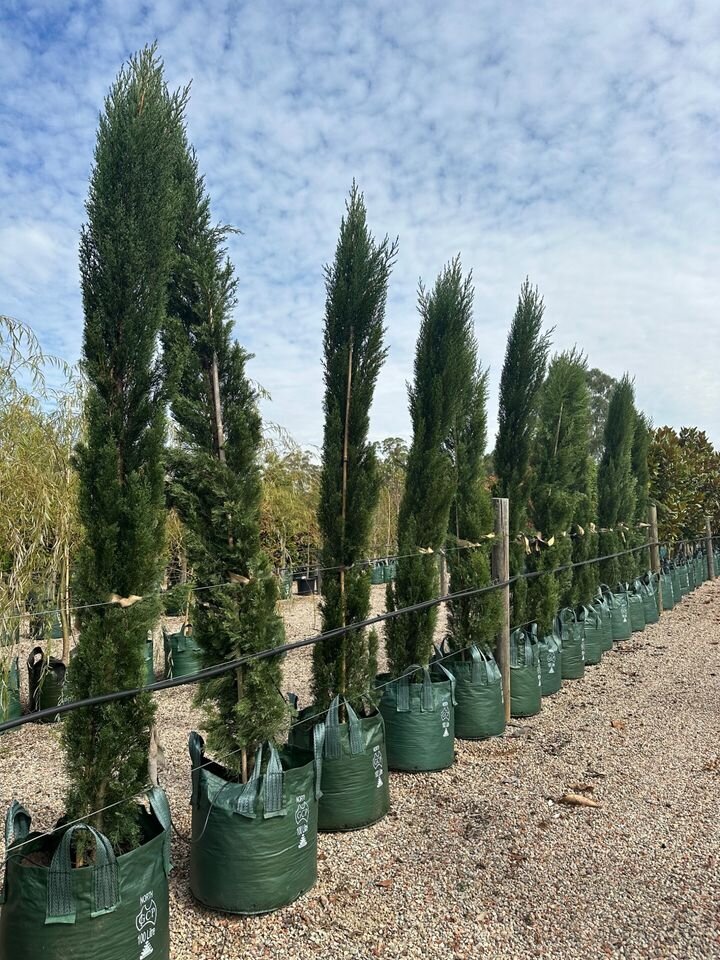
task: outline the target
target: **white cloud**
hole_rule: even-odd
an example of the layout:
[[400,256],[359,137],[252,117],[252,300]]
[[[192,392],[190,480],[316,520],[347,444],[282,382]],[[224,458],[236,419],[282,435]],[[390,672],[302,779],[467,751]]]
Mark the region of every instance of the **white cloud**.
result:
[[274,395],[265,412],[307,443],[321,441],[323,263],[332,257],[346,192],[354,176],[365,191],[373,230],[400,236],[400,252],[391,284],[387,321],[391,355],[379,382],[372,424],[375,437],[408,432],[404,381],[410,377],[417,324],[415,297],[418,276],[430,285],[445,261],[459,251],[476,281],[476,324],[484,361],[491,364],[491,423],[507,328],[524,275],[541,286],[558,347],[578,343],[593,363],[617,375],[626,369],[635,375],[639,401],[656,423],[698,424],[720,444],[720,399],[715,385],[720,353],[713,330],[718,289],[717,92],[720,67],[720,18],[711,3],[671,2],[632,6],[613,1],[594,8],[545,0],[524,4],[454,2],[354,3],[191,4],[165,1],[73,4],[11,0],[0,15],[0,310],[20,316],[72,360],[79,351],[82,332],[76,246],[101,99],[125,57],[157,36],[172,86],[194,79],[188,125],[207,177],[216,216],[243,229],[230,248],[240,277],[237,335],[256,356],[250,370]]

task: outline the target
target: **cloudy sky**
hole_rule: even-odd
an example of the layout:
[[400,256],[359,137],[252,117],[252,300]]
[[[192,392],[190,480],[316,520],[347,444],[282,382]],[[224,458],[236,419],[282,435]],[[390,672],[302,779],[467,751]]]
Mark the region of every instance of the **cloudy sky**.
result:
[[581,4],[567,0],[459,0],[240,2],[4,0],[0,7],[0,311],[31,323],[47,350],[74,361],[80,353],[82,319],[77,264],[77,245],[101,100],[125,58],[156,38],[171,86],[193,82],[188,121],[218,218],[242,229],[230,248],[240,279],[236,334],[256,356],[250,371],[273,395],[264,412],[307,445],[321,442],[323,263],[332,258],[344,200],[354,176],[364,191],[374,233],[399,236],[400,250],[391,284],[387,315],[389,358],[379,383],[372,423],[373,438],[408,434],[406,392],[418,323],[415,306],[418,278],[430,284],[445,262],[458,252],[475,279],[475,322],[483,359],[491,368],[490,421],[496,417],[498,379],[509,321],[525,274],[541,288],[557,349],[579,344],[592,363],[617,376],[627,369],[635,376],[639,405],[659,424],[697,424],[720,445],[720,339],[717,335],[720,297],[720,113],[720,7],[713,1]]

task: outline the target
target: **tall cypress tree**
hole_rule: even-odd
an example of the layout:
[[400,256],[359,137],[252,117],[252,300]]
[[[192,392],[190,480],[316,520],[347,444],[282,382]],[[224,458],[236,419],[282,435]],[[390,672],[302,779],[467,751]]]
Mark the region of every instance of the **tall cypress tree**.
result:
[[[465,396],[449,435],[448,446],[455,475],[455,493],[450,511],[447,558],[453,593],[489,584],[491,580],[490,543],[482,539],[492,531],[493,521],[491,500],[485,469],[485,451],[487,439],[487,372],[478,364],[475,337],[470,336],[466,345],[474,372],[465,389]],[[451,649],[460,651],[472,643],[493,645],[501,624],[502,608],[499,591],[453,600],[448,605],[448,642]]]
[[[378,497],[378,465],[374,446],[368,440],[369,416],[378,375],[386,356],[384,321],[388,282],[398,246],[386,237],[378,244],[368,229],[365,202],[354,182],[341,224],[334,262],[325,269],[326,297],[324,342],[325,420],[319,514],[323,565],[327,570],[322,579],[322,621],[324,631],[366,619],[370,608],[370,582],[367,572],[353,566],[366,556]],[[337,694],[356,698],[370,687],[376,671],[376,634],[357,631],[316,644],[313,653],[313,685],[316,704],[325,704]]]
[[[170,495],[186,527],[188,556],[197,577],[206,589],[198,596],[194,620],[194,635],[202,650],[203,664],[209,666],[279,645],[284,637],[282,623],[276,612],[277,586],[260,543],[261,476],[259,459],[262,436],[257,394],[245,373],[249,355],[232,337],[232,314],[237,283],[224,245],[229,228],[211,224],[209,202],[194,154],[187,152],[179,169],[183,199],[182,218],[178,239],[179,256],[170,287],[169,318],[163,335],[168,375],[173,382],[172,412],[178,427],[178,442],[170,457]],[[282,679],[279,656],[248,662],[235,671],[199,684],[197,700],[205,709],[208,746],[222,757],[224,764],[247,780],[254,750],[259,743],[276,737],[285,719],[285,707],[278,689]]]
[[[599,553],[605,557],[627,548],[627,533],[622,527],[632,524],[635,514],[635,481],[632,470],[632,451],[636,418],[634,403],[634,389],[631,381],[626,374],[616,386],[610,399],[605,430],[605,445],[598,471],[598,518],[600,526]],[[602,561],[600,568],[601,580],[613,587],[617,584],[627,569],[626,557]]]
[[[163,444],[165,421],[161,371],[157,356],[158,335],[165,315],[168,280],[173,260],[177,217],[177,195],[173,173],[182,141],[185,92],[169,93],[163,78],[163,68],[152,46],[133,57],[121,72],[106,99],[100,121],[80,252],[84,314],[83,367],[88,383],[85,407],[87,434],[77,453],[81,516],[86,535],[78,558],[78,593],[86,603],[102,603],[114,594],[122,598],[142,597],[159,587],[165,522]],[[140,841],[139,829],[132,805],[117,802],[142,790],[147,781],[147,756],[154,709],[149,694],[132,700],[70,712],[65,725],[64,740],[68,777],[67,812],[71,820],[105,808],[90,818],[117,848],[125,849]],[[130,605],[100,606],[81,611],[80,641],[68,673],[72,697],[79,698],[143,685],[146,633],[156,622],[160,603],[152,597]]]
[[[574,519],[572,562],[577,563],[593,560],[598,557],[597,508],[597,465],[592,453],[593,435],[591,425],[590,442],[590,453],[582,469],[581,494],[578,498]],[[591,605],[600,582],[598,563],[585,563],[573,571],[572,606]]]
[[[650,477],[648,460],[651,434],[651,423],[643,412],[635,410],[635,426],[631,456],[633,476],[635,480],[635,499],[634,528],[631,532],[630,540],[633,546],[639,546],[649,540],[647,525]],[[649,551],[639,551],[628,558],[631,562],[628,578],[645,573],[649,569],[650,563]]]
[[[527,277],[521,288],[516,310],[509,333],[500,383],[498,430],[494,455],[496,481],[495,496],[509,498],[510,558],[510,575],[514,576],[523,572],[525,565],[525,546],[517,537],[526,531],[528,523],[529,467],[537,410],[537,398],[544,379],[552,330],[543,333],[544,302],[537,288],[531,287]],[[517,625],[525,620],[526,581],[520,580],[513,587],[513,620]]]
[[[439,578],[436,553],[445,541],[456,482],[448,442],[469,384],[475,375],[475,368],[467,348],[468,339],[472,333],[472,312],[473,294],[470,276],[463,279],[460,261],[457,257],[440,274],[431,292],[420,286],[418,307],[421,320],[414,365],[414,381],[409,390],[409,403],[413,432],[404,493],[399,516],[399,562],[396,582],[388,585],[387,602],[389,611],[437,597]],[[437,615],[436,607],[390,619],[387,624],[387,650],[391,669],[396,676],[413,663],[427,664],[430,658]]]
[[[590,416],[585,357],[574,349],[557,354],[551,361],[547,376],[539,395],[537,426],[533,444],[531,500],[532,518],[546,545],[539,544],[540,550],[529,557],[531,569],[542,571],[569,564],[572,559],[572,535],[578,532],[571,528],[581,500],[586,492],[586,472],[589,453]],[[558,608],[573,604],[573,573],[569,570],[554,574],[547,573],[528,582],[528,611],[537,621],[541,632],[549,631]]]

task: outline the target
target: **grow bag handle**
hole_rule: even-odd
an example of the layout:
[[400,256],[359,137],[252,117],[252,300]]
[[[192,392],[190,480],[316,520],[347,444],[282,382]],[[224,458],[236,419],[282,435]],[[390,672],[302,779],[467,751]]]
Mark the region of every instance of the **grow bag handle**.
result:
[[[7,810],[5,821],[5,841],[6,859],[12,843],[24,841],[29,835],[31,824],[31,814],[15,799]],[[0,905],[5,904],[6,892],[6,874],[0,892]]]
[[169,876],[172,869],[171,852],[171,837],[172,817],[167,797],[163,789],[158,786],[154,786],[147,794],[149,804],[153,813],[165,832],[165,838],[163,846],[163,864],[166,876]]
[[432,691],[432,682],[428,668],[417,664],[412,664],[406,670],[396,681],[397,685],[397,693],[396,712],[410,712],[409,678],[417,672],[423,671],[423,685],[421,701],[421,710],[431,713],[434,709],[434,703]]
[[[455,694],[455,690],[456,682],[455,678],[450,671],[445,668],[441,663],[436,662],[432,665],[441,671],[449,681],[451,686],[451,698],[453,706],[457,705]],[[432,708],[434,711],[434,702]],[[431,694],[432,696],[432,689]]]
[[68,828],[63,835],[62,839],[53,856],[48,873],[46,917],[45,924],[74,924],[76,917],[76,905],[73,887],[71,859],[70,855],[72,838],[79,830],[85,830],[94,838],[96,850],[96,863],[91,867],[93,879],[93,907],[90,917],[95,917],[115,911],[120,902],[119,877],[117,861],[109,840],[101,833],[88,824],[80,823]]
[[583,605],[582,610],[584,613],[584,620],[592,619],[596,627],[600,627],[602,624],[602,619],[599,613],[595,607],[591,606],[590,607]]
[[324,756],[328,759],[340,759],[342,755],[340,736],[339,710],[340,702],[344,704],[347,714],[351,755],[361,755],[364,751],[360,721],[354,709],[347,699],[338,695],[332,701],[327,712],[324,747]]
[[[28,656],[27,663],[29,670],[36,670],[39,666],[41,671],[46,659],[44,651],[42,647],[38,645],[39,646],[34,647]],[[40,660],[36,661],[39,653]]]

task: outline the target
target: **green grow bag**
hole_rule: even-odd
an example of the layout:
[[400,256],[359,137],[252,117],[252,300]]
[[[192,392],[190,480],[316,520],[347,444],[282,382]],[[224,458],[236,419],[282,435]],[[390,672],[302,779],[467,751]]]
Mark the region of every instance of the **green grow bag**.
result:
[[662,594],[663,610],[666,611],[672,610],[675,604],[673,581],[672,577],[670,573],[662,573],[660,580],[660,587]]
[[185,623],[179,632],[170,635],[163,626],[165,665],[165,674],[166,678],[187,676],[199,672],[202,668],[202,650],[194,640],[192,634],[192,625]]
[[[32,712],[53,707],[62,703],[64,686],[66,675],[66,666],[62,661],[54,657],[47,657],[41,646],[36,646],[31,652],[28,658],[29,696],[30,708]],[[52,722],[56,717],[45,718],[45,722]]]
[[659,615],[657,599],[657,577],[649,570],[644,579],[636,581],[636,590],[642,598],[645,623],[650,624],[658,623]]
[[704,554],[696,558],[696,585],[700,585],[708,579],[707,558]]
[[511,713],[512,717],[527,717],[535,715],[541,711],[542,685],[539,645],[533,642],[529,633],[521,629],[515,629],[510,635],[510,667]]
[[602,586],[592,606],[600,614],[602,629],[602,647],[603,653],[611,650],[613,646],[612,623],[612,616],[611,611],[606,594],[603,591]]
[[370,579],[372,585],[379,585],[385,583],[385,564],[379,563],[371,566]]
[[[389,811],[389,783],[383,718],[376,709],[369,717],[359,717],[349,702],[342,700],[347,716],[347,723],[339,723],[340,698],[335,698],[326,714],[323,752],[322,793],[318,807],[318,829],[324,831],[343,831],[359,829],[382,819]],[[297,722],[290,728],[289,743],[307,755],[308,762],[314,758],[313,726],[303,720],[310,716],[316,716],[316,708],[311,706],[300,712]]]
[[[169,960],[169,922],[168,877],[170,869],[170,812],[164,793],[156,787],[149,796],[151,812],[137,808],[144,843],[140,847],[116,857],[106,837],[83,822],[49,835],[30,832],[31,818],[16,800],[6,817],[6,838],[10,851],[5,873],[4,904],[0,912],[0,956],[5,960],[70,960],[75,957],[96,960]],[[96,866],[72,868],[71,843],[81,830],[91,836],[96,848]],[[42,858],[50,859],[50,867],[42,865]]]
[[696,578],[696,566],[695,561],[696,560],[692,559],[687,562],[686,566],[688,577],[688,583],[690,592],[694,590],[698,584],[697,585]]
[[680,596],[683,597],[687,595],[690,590],[688,569],[685,563],[679,565],[677,569],[678,573],[678,581]]
[[627,588],[628,607],[628,611],[630,622],[632,632],[640,632],[644,631],[645,627],[644,606],[642,596],[638,591],[638,583],[631,589]]
[[676,605],[683,596],[681,589],[679,567],[673,564],[670,566],[670,575],[672,583],[674,601]]
[[7,666],[0,667],[0,723],[22,716],[22,709],[20,697],[20,687],[18,658],[14,657]]
[[583,606],[580,611],[579,622],[583,624],[584,634],[585,665],[595,665],[600,664],[604,650],[604,639],[605,633],[602,621],[602,617],[598,609],[594,606],[588,607]]
[[560,636],[562,644],[562,679],[579,679],[584,676],[585,668],[585,637],[584,624],[578,620],[574,610],[570,608],[564,608],[557,616],[557,631]]
[[281,570],[279,577],[279,598],[282,600],[286,600],[290,599],[292,593],[293,575],[292,568],[286,567]]
[[469,659],[462,659],[462,654],[448,654],[438,650],[438,657],[442,658],[443,664],[455,679],[455,698],[456,702],[454,713],[455,737],[460,739],[479,740],[502,734],[505,728],[505,711],[502,684],[502,677],[494,657],[490,651],[473,644],[469,649]]
[[[376,686],[381,692],[380,711],[385,721],[386,746],[389,770],[414,772],[446,769],[454,763],[454,708],[455,704],[454,677],[441,664],[431,663],[430,668],[413,665],[399,678],[393,680],[388,673],[376,677]],[[410,678],[418,672],[422,673],[422,682],[410,682]]]
[[389,583],[395,580],[396,576],[397,568],[397,562],[387,562],[384,567],[384,583]]
[[[554,631],[539,640],[538,648],[541,676],[541,697],[551,696],[560,690],[562,683],[562,644],[559,636]],[[532,623],[531,630],[532,634],[536,636],[537,625]]]
[[629,612],[628,597],[626,592],[613,592],[608,588],[604,588],[604,595],[610,608],[611,616],[611,628],[613,641],[618,641],[631,639],[632,631],[629,616]]
[[205,759],[203,738],[193,731],[190,735],[189,748],[192,763],[192,845],[190,855],[190,885],[193,896],[211,909],[234,914],[249,915],[267,913],[289,904],[315,885],[317,877],[317,827],[318,801],[321,796],[321,773],[324,724],[313,727],[314,757],[292,748],[280,750],[270,744],[266,770],[262,768],[263,748],[257,750],[253,771],[247,783],[241,784],[220,764]]

